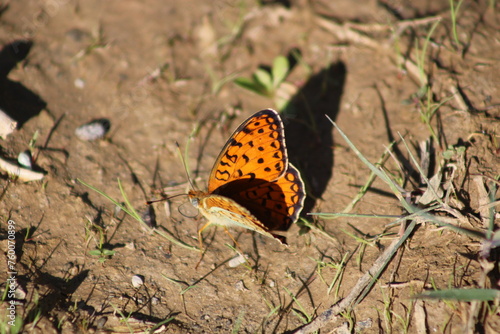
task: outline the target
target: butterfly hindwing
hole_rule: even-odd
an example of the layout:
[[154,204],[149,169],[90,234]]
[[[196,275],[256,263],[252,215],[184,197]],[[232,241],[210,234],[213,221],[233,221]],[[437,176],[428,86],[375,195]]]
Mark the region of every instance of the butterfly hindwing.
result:
[[297,220],[303,205],[305,197],[304,186],[299,173],[293,165],[289,164],[286,173],[280,178],[272,182],[266,182],[260,179],[256,179],[252,181],[244,180],[240,180],[234,181],[227,186],[222,188],[219,194],[232,199],[246,208],[270,231],[277,230],[286,231],[292,223]]
[[213,218],[215,224],[226,226],[234,225],[252,230],[267,236],[275,238],[286,245],[286,240],[284,237],[276,235],[270,232],[269,228],[266,226],[247,209],[236,202],[226,197],[215,195],[210,195],[203,203],[202,210]]

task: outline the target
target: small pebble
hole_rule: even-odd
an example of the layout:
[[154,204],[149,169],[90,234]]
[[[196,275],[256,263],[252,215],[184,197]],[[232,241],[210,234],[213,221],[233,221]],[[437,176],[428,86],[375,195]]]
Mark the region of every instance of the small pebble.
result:
[[79,42],[83,40],[83,38],[88,37],[89,35],[88,33],[82,30],[77,28],[74,28],[67,31],[65,35],[70,38],[74,41]]
[[142,214],[142,218],[145,224],[150,228],[155,228],[157,227],[156,216],[153,206],[149,205],[148,205],[146,209]]
[[108,319],[106,316],[104,316],[100,318],[96,321],[96,326],[98,329],[102,329],[105,325]]
[[126,248],[130,250],[134,250],[136,249],[135,244],[133,241],[128,243],[125,245],[125,249]]
[[152,297],[151,300],[152,305],[158,305],[160,301],[159,298],[155,297]]
[[142,286],[144,284],[144,280],[143,276],[139,275],[134,275],[132,278],[132,284],[134,288],[138,288]]
[[119,217],[118,216],[122,211],[121,207],[117,205],[114,208],[113,213],[113,217],[115,218]]
[[111,125],[109,120],[105,119],[97,119],[90,122],[79,127],[74,131],[77,137],[83,140],[90,141],[102,138],[109,130]]
[[66,268],[68,274],[72,276],[76,276],[78,274],[79,270],[80,269],[78,265],[76,265],[72,262],[70,262],[65,265],[65,269]]
[[25,300],[26,298],[26,292],[18,285],[15,290],[14,293],[14,298],[18,300]]
[[232,324],[233,323],[231,319],[219,316],[217,316],[215,321],[217,322],[215,323],[220,323],[224,325],[226,329],[227,328],[231,328],[230,327]]
[[243,291],[248,289],[245,286],[243,281],[241,280],[235,283],[235,289],[238,291]]
[[18,164],[29,169],[32,169],[32,159],[31,152],[28,150],[21,152],[18,156]]
[[239,266],[241,264],[245,263],[246,261],[247,256],[242,254],[240,254],[238,255],[230,260],[229,259],[228,266],[232,268]]
[[367,320],[357,322],[355,326],[362,330],[369,328],[371,328],[373,325],[373,320],[370,318],[365,319]]
[[86,83],[85,82],[83,79],[79,78],[78,78],[74,80],[74,86],[77,88],[82,89],[84,88]]

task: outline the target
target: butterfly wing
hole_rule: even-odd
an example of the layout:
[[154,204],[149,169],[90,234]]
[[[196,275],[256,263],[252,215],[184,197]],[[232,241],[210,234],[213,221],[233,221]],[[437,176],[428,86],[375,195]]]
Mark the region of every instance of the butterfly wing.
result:
[[297,169],[290,163],[286,172],[281,178],[271,182],[264,182],[258,179],[251,181],[246,180],[234,181],[221,190],[219,194],[232,199],[250,211],[261,223],[267,231],[286,231],[292,223],[296,222],[304,205],[305,194],[303,182]]
[[228,197],[216,195],[209,195],[201,198],[198,207],[202,213],[209,221],[211,223],[224,226],[234,226],[234,225],[252,230],[269,237],[279,240],[282,244],[286,244],[286,238],[282,236],[272,233],[267,226],[266,226],[247,209]]
[[199,204],[200,211],[211,223],[228,226],[235,225],[247,228],[286,243],[285,237],[270,233],[274,230],[287,230],[289,226],[297,220],[302,209],[305,196],[304,185],[296,168],[288,162],[283,125],[279,114],[273,110],[267,109],[256,113],[240,125],[232,135],[222,150],[217,159],[210,175],[207,193],[199,192],[190,192],[190,196],[194,204]]
[[283,124],[277,112],[271,109],[267,109],[256,113],[240,125],[234,132],[222,150],[217,159],[212,170],[209,180],[208,189],[208,193],[217,193],[217,190],[226,186],[233,181],[238,180],[246,180],[251,182],[257,178],[268,182],[276,180],[284,174],[288,167],[288,161],[284,137]]

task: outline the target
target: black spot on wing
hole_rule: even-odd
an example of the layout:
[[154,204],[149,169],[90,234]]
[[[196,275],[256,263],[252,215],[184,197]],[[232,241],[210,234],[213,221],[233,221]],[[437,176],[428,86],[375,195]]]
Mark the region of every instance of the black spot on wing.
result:
[[237,141],[233,138],[231,138],[230,141],[229,146],[240,147],[240,149],[243,145],[243,144]]

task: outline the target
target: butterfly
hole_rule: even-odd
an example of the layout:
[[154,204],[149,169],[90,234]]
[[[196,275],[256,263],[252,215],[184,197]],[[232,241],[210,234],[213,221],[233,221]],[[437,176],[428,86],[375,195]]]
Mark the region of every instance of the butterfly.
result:
[[286,244],[286,237],[273,233],[273,231],[286,231],[292,223],[296,222],[303,207],[305,196],[304,185],[298,170],[289,162],[286,148],[283,123],[278,113],[270,108],[256,113],[243,122],[233,133],[221,151],[210,173],[207,192],[194,190],[190,190],[188,195],[192,203],[208,221],[198,232],[201,250],[202,240],[202,231],[211,224],[221,225],[226,228],[236,226],[252,230]]

